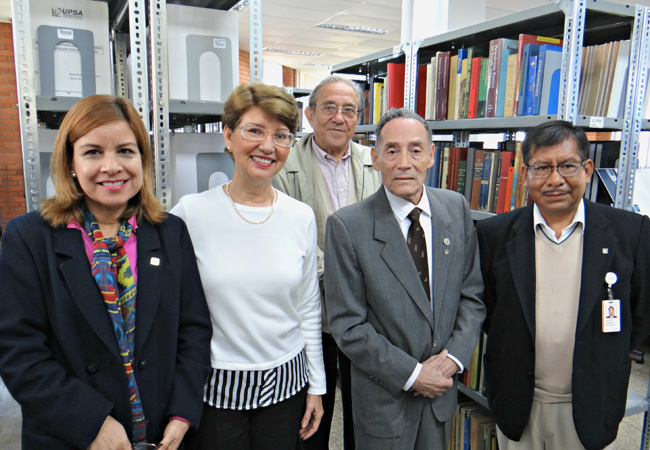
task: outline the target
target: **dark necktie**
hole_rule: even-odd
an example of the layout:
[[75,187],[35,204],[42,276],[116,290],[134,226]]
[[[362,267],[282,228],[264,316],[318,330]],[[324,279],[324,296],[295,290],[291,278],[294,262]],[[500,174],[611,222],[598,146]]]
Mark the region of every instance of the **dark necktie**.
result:
[[426,293],[429,300],[431,298],[430,289],[428,263],[427,250],[424,231],[420,224],[419,219],[421,211],[420,209],[416,207],[407,215],[411,222],[407,235],[407,244]]

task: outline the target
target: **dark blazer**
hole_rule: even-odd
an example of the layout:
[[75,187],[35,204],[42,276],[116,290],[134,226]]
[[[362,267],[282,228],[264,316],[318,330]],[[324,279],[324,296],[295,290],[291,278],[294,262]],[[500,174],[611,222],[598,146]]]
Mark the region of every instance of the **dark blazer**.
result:
[[[572,390],[574,424],[582,444],[588,449],[599,449],[613,441],[624,414],[630,370],[629,352],[650,333],[650,221],[648,217],[586,201],[581,283],[573,362]],[[518,210],[477,222],[487,313],[484,328],[488,335],[484,366],[488,401],[500,429],[510,439],[519,441],[530,416],[533,396],[535,367],[535,251],[533,221],[533,204]],[[621,333],[602,333],[602,302],[608,298],[605,274],[615,272],[619,279],[612,287],[614,299],[620,299]]]
[[424,290],[406,243],[382,186],[377,192],[368,198],[334,213],[327,221],[325,258],[325,297],[331,331],[341,349],[351,360],[353,414],[355,425],[371,436],[393,438],[401,435],[405,427],[419,420],[424,408],[432,408],[438,421],[445,422],[452,417],[457,401],[457,390],[453,387],[440,397],[429,399],[401,390],[418,364],[445,349],[467,366],[477,342],[485,310],[480,298],[482,289],[476,236],[468,205],[461,195],[450,191],[427,188],[432,214],[432,264],[434,313]]
[[[23,411],[22,448],[28,450],[87,448],[96,436],[106,416],[110,415],[124,425],[127,435],[131,435],[131,416],[127,383],[116,340],[98,287],[92,275],[79,230],[61,227],[53,229],[35,211],[10,221],[3,236],[0,254],[0,375]],[[148,426],[147,439],[158,443],[171,415],[179,415],[198,426],[202,410],[203,387],[210,367],[209,350],[212,328],[190,238],[184,223],[171,214],[163,223],[154,226],[142,220],[137,227],[138,281],[134,369]]]

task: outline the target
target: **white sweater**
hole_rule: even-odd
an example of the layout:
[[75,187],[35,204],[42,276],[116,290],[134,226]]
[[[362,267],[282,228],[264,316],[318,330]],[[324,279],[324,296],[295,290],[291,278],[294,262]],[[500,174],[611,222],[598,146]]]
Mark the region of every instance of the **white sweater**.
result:
[[[250,224],[239,218],[221,186],[201,193],[184,196],[170,212],[185,220],[192,240],[213,326],[213,335],[211,345],[211,365],[216,369],[248,371],[275,368],[292,359],[305,347],[309,373],[309,394],[322,395],[326,390],[321,341],[321,320],[320,297],[317,274],[316,226],[313,211],[306,205],[278,191],[275,209],[268,221],[260,225]],[[271,207],[253,207],[237,204],[239,211],[251,221],[259,222],[268,216]]]

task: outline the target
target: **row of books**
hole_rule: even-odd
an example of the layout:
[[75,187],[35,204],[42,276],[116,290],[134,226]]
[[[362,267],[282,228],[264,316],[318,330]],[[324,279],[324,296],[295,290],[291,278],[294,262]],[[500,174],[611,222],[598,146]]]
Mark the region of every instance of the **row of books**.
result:
[[448,450],[498,450],[496,434],[496,424],[490,412],[472,400],[460,397],[456,413],[452,416],[450,440]]
[[[437,141],[434,159],[434,163],[427,176],[426,184],[432,187],[448,189],[464,194],[473,210],[495,213],[508,212],[528,204],[528,196],[523,177],[520,176],[523,160],[520,141],[503,141],[500,149],[482,149],[482,142],[472,143],[467,147],[454,146],[451,142]],[[620,148],[620,141],[611,140],[607,141],[593,140],[590,146],[589,159],[594,162],[594,168],[610,168],[617,167]],[[599,201],[599,184],[595,172],[586,186],[585,197],[593,201]]]
[[468,147],[458,147],[446,142],[438,142],[436,145],[435,162],[428,175],[427,183],[429,186],[453,190],[464,194],[473,210],[497,213],[507,212],[525,205],[527,196],[523,178],[519,177],[520,170],[523,160],[521,153],[521,141],[504,141],[500,150],[481,149],[481,143],[472,144]]
[[474,350],[469,366],[464,369],[466,369],[461,376],[460,382],[471,389],[482,394],[486,391],[484,390],[483,358],[485,352],[485,348],[487,341],[487,337],[485,333],[481,333],[479,340]]
[[[562,40],[550,37],[520,34],[518,39],[501,38],[490,41],[489,47],[478,46],[451,51],[438,51],[429,63],[418,67],[416,112],[428,120],[437,120],[557,114],[562,60]],[[630,40],[623,40],[584,48],[579,99],[579,114],[618,117],[622,115],[630,49]],[[385,78],[374,78],[365,87],[366,105],[361,123],[376,123],[385,111],[404,106],[405,65],[397,63],[388,63]]]

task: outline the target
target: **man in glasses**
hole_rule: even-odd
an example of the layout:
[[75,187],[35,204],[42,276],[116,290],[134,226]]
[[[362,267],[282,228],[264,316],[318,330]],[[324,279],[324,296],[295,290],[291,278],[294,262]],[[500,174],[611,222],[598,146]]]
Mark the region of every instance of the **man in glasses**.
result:
[[[358,85],[344,77],[333,75],[326,78],[314,88],[309,98],[309,105],[304,112],[314,132],[307,134],[294,145],[283,169],[273,180],[273,185],[290,196],[311,206],[315,214],[318,230],[319,264],[319,275],[321,282],[321,299],[323,303],[323,253],[325,237],[325,223],[329,215],[347,205],[352,204],[376,192],[381,184],[379,173],[373,169],[370,149],[351,141],[363,106],[363,94]],[[323,398],[324,415],[318,431],[309,439],[300,443],[301,448],[312,450],[328,450],[338,367],[340,371],[343,406],[344,440],[346,450],[354,450],[354,442],[350,394],[350,361],[339,351],[327,325],[327,314],[323,307],[322,317],[323,331],[322,339],[327,383],[327,393]]]
[[[594,166],[588,158],[590,145],[584,132],[567,121],[549,121],[530,130],[522,145],[523,167],[521,173],[533,204],[477,223],[487,314],[484,328],[488,335],[484,366],[488,402],[497,422],[500,450],[601,449],[613,441],[624,414],[630,370],[629,354],[650,332],[650,220],[646,216],[590,202],[583,197]],[[609,306],[616,306],[617,318],[608,318]]]

